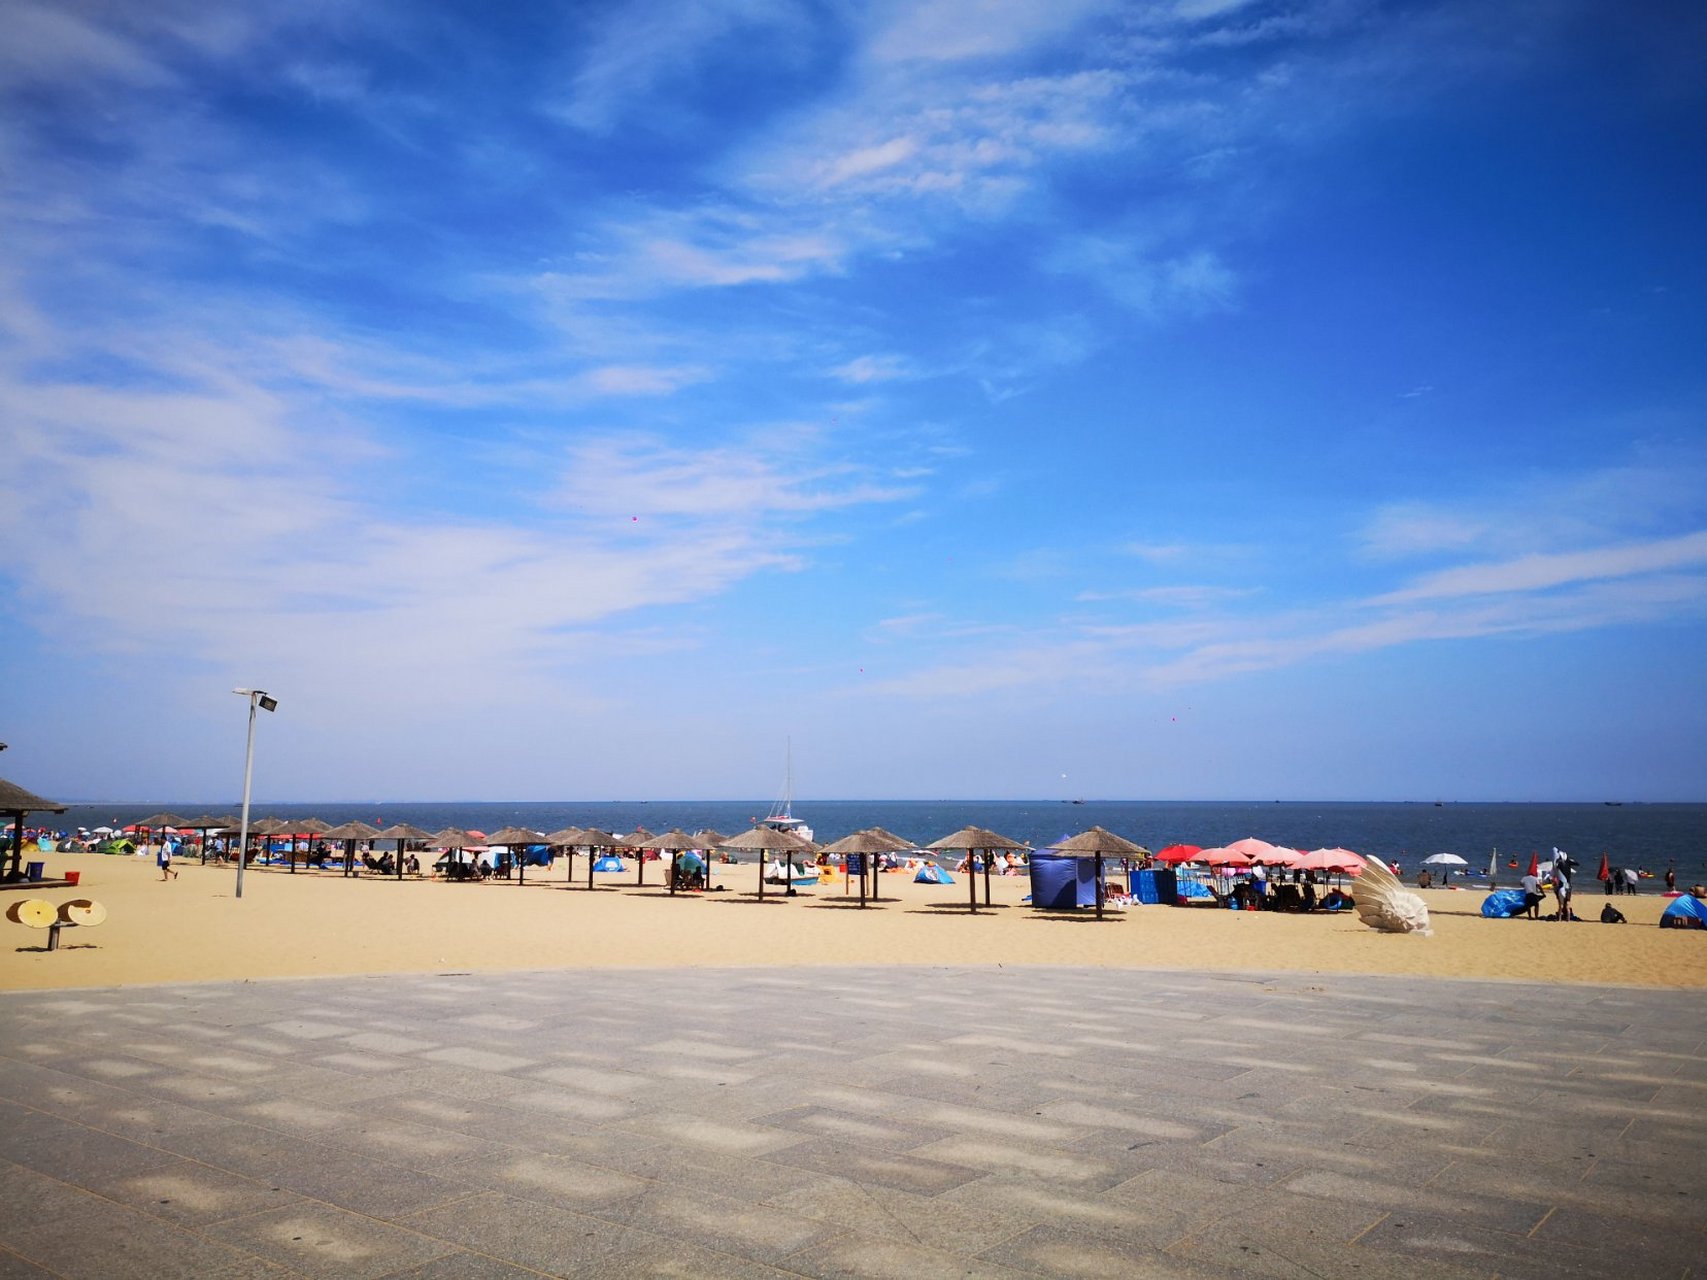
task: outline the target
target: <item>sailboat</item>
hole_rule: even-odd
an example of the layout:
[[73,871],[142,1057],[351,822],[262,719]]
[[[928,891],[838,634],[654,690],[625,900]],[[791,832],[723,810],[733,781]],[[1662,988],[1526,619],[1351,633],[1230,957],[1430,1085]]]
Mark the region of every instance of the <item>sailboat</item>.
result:
[[791,833],[809,841],[814,839],[814,832],[805,821],[792,815],[793,778],[792,771],[792,746],[789,739],[784,789],[768,814],[758,825],[767,828]]
[[[792,770],[792,744],[790,738],[788,746],[787,766],[783,791],[759,826],[795,835],[807,841],[813,840],[813,829],[803,820],[792,816],[793,779]],[[817,880],[816,868],[810,864],[802,866],[799,860],[805,855],[793,853],[779,853],[765,877],[768,882],[788,885],[792,893],[796,887],[815,884]]]

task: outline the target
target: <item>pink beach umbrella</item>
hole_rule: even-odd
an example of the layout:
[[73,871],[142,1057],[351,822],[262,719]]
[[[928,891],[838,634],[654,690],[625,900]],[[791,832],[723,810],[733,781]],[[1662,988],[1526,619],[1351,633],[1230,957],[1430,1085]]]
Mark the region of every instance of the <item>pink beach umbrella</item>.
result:
[[1301,855],[1295,865],[1299,869],[1319,871],[1341,871],[1353,874],[1361,873],[1366,861],[1362,856],[1342,848],[1320,848]]

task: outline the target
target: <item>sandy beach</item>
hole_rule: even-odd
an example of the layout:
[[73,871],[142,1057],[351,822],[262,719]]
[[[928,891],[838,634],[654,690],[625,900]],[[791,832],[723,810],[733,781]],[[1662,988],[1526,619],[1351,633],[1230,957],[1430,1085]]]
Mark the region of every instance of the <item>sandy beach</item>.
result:
[[1707,935],[1654,927],[1667,901],[1656,894],[1612,899],[1631,923],[1601,925],[1599,892],[1580,895],[1583,924],[1486,920],[1479,915],[1482,891],[1427,890],[1435,933],[1428,938],[1377,934],[1351,917],[1244,913],[1209,908],[1133,907],[1099,923],[1086,911],[1070,916],[1036,912],[1021,904],[1029,882],[1020,876],[993,878],[994,909],[967,914],[965,879],[952,886],[921,885],[893,872],[882,877],[882,903],[860,911],[839,879],[787,899],[771,889],[759,904],[754,865],[718,866],[714,879],[726,892],[670,896],[658,884],[635,888],[633,875],[598,875],[594,892],[585,890],[586,862],[577,858],[577,886],[565,890],[563,862],[537,881],[460,884],[249,868],[238,900],[233,868],[179,861],[180,878],[163,883],[151,859],[55,853],[47,872],[80,871],[81,886],[12,891],[58,903],[84,896],[106,905],[110,917],[100,928],[65,930],[59,951],[47,953],[44,934],[6,920],[0,990],[351,974],[656,967],[899,965],[1060,965],[1226,971],[1357,973],[1684,987],[1707,987]]

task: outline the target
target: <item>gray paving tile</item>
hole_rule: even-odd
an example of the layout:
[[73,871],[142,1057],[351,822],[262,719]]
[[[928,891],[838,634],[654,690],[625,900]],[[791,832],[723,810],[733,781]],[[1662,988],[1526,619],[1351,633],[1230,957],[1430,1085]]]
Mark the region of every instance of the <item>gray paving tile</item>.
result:
[[87,1180],[90,1189],[103,1197],[162,1220],[186,1226],[200,1226],[243,1215],[282,1207],[299,1202],[301,1197],[279,1188],[189,1161],[180,1161],[144,1173]]
[[398,1224],[499,1260],[551,1275],[569,1275],[585,1272],[620,1276],[623,1255],[640,1244],[631,1228],[557,1207],[512,1200],[493,1192],[447,1208],[437,1208],[400,1219]]
[[979,1258],[1043,1276],[1142,1276],[1156,1280],[1188,1280],[1224,1280],[1234,1273],[1216,1264],[1172,1255],[1134,1240],[1054,1225],[1039,1225],[986,1250]]
[[302,1202],[208,1226],[207,1234],[302,1274],[332,1280],[367,1280],[453,1252],[452,1247],[438,1239],[316,1203]]
[[1559,1025],[1559,987],[1280,975],[1119,974],[1085,970],[872,970],[855,973],[634,972],[613,983],[554,973],[399,977],[6,995],[0,999],[0,1266],[72,1274],[265,1274],[277,1268],[446,1277],[532,1272],[655,1275],[1259,1274],[1272,1276],[1674,1274],[1700,1254],[1692,1198],[1707,1172],[1707,995],[1572,988],[1573,1017]]
[[208,1278],[212,1280],[246,1280],[285,1276],[289,1273],[256,1255],[116,1205],[98,1214],[25,1224],[14,1233],[10,1247],[24,1259],[68,1280],[158,1280],[165,1277]]
[[0,1280],[52,1280],[52,1273],[27,1261],[4,1247],[0,1247]]

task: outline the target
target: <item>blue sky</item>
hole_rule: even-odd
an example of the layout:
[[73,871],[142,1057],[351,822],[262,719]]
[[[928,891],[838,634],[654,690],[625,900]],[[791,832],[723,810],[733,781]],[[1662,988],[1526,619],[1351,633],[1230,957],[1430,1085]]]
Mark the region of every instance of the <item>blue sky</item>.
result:
[[799,793],[826,797],[1707,799],[1707,406],[1703,18],[1693,5],[1031,0],[712,0],[563,6],[9,3],[0,67],[0,428],[9,482],[0,513],[2,773],[61,798],[234,798],[241,786],[244,709],[232,686],[265,686],[281,704],[259,727],[255,795],[263,799],[766,797],[792,737]]

